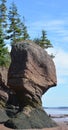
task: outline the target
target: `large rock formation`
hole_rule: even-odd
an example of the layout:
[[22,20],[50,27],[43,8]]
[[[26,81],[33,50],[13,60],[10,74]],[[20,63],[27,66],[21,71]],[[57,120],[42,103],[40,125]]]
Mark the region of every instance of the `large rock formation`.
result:
[[16,94],[19,104],[19,109],[20,107],[18,114],[16,114],[16,116],[7,121],[5,124],[8,127],[18,129],[38,128],[51,127],[56,126],[56,122],[55,124],[50,118],[44,111],[42,107],[41,98],[44,93],[50,88],[54,86],[56,86],[57,81],[56,80],[56,73],[54,63],[52,59],[47,53],[47,52],[37,45],[33,43],[25,41],[20,43],[16,43],[12,46],[11,55],[11,62],[8,73],[8,85]]
[[21,106],[24,106],[29,105],[29,104],[34,106],[41,105],[41,96],[51,87],[56,86],[57,81],[56,80],[56,73],[54,63],[52,59],[47,53],[45,50],[44,50],[39,46],[33,43],[25,41],[26,42],[17,43],[12,46],[11,57],[11,63],[8,74],[8,83],[9,87],[15,91],[19,100],[19,101],[21,104]]

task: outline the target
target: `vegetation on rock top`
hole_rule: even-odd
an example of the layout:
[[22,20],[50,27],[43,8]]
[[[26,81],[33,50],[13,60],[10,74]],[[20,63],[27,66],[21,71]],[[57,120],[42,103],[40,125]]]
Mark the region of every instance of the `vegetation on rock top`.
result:
[[[9,8],[9,11],[7,11],[7,7],[6,4],[7,0],[1,0],[0,3],[0,66],[9,66],[11,60],[10,59],[10,54],[8,48],[6,46],[7,44],[5,43],[7,43],[11,45],[17,42],[19,42],[23,40],[29,40],[30,38],[30,37],[27,30],[27,26],[25,24],[25,20],[24,16],[22,21],[21,18],[18,12],[18,10],[16,5],[13,1],[11,4]],[[44,30],[42,30],[42,33],[40,38],[35,38],[30,41],[34,42],[33,41],[40,46],[45,49],[50,48],[48,47],[53,47],[50,41],[47,37],[46,31]],[[51,56],[53,56],[52,54]],[[9,42],[10,40],[10,43]]]

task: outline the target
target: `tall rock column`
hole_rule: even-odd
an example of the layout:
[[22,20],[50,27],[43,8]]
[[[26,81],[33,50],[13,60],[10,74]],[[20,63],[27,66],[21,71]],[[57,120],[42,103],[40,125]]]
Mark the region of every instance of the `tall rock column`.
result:
[[56,86],[57,82],[56,77],[56,72],[54,63],[52,59],[47,53],[46,51],[41,48],[41,47],[30,41],[29,43],[26,41],[24,41],[20,43],[16,43],[12,46],[11,55],[11,62],[8,73],[8,84],[11,89],[16,93],[19,103],[20,108],[18,114],[13,118],[12,118],[5,123],[6,126],[15,129],[22,129],[43,128],[52,127],[56,126],[56,124],[46,113],[43,109],[42,106],[41,98],[44,93],[50,88],[54,86]]
[[52,59],[47,53],[45,50],[44,50],[39,46],[35,44],[30,42],[25,41],[20,43],[16,43],[12,46],[11,55],[11,64],[9,68],[8,77],[8,83],[9,87],[15,91],[18,97],[20,103],[23,107],[27,105],[36,106],[34,107],[42,105],[41,104],[41,98],[44,93],[50,88],[54,86],[56,86],[57,81],[56,78],[56,72],[54,63]]

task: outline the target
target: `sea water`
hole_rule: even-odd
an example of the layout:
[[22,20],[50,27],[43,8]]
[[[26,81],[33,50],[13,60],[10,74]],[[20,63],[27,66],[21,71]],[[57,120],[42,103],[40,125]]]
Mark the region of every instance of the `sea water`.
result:
[[53,119],[56,121],[65,121],[63,122],[67,121],[68,123],[68,107],[63,108],[65,107],[62,107],[58,108],[44,108],[44,109],[47,113],[49,115],[53,116]]

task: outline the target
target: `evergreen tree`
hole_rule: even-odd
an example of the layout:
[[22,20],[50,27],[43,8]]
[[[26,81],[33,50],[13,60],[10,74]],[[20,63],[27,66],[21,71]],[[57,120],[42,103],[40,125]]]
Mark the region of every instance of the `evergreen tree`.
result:
[[15,4],[16,3],[12,3],[10,8],[9,11],[9,15],[8,16],[10,24],[9,22],[9,28],[7,32],[9,34],[7,38],[7,39],[11,39],[11,43],[15,43],[15,42],[28,39],[29,36],[27,32],[27,27],[23,24],[25,23],[21,22],[20,15],[19,16],[17,8]]
[[9,60],[10,55],[9,57],[9,54],[8,49],[9,48],[5,47],[5,45],[2,35],[1,37],[2,31],[0,27],[0,66],[8,66],[10,58]]
[[[35,38],[33,41],[44,49],[46,49],[50,47],[53,47],[50,41],[50,40],[47,39],[47,35],[45,30],[42,30],[42,34],[41,38]],[[55,56],[54,57],[53,53],[50,54],[51,58],[54,58]]]
[[40,38],[35,38],[33,41],[38,45],[40,46]]
[[6,4],[6,0],[1,0],[0,5],[0,25],[1,31],[0,36],[4,37],[2,38],[5,39],[6,34],[6,30],[5,32],[7,25],[7,17],[6,10],[7,12]]
[[5,48],[5,39],[6,33],[5,35],[5,30],[7,26],[6,17],[7,17],[6,12],[7,8],[6,7],[6,0],[1,0],[0,7],[0,66],[6,66],[8,61],[7,57],[8,55],[8,50],[6,46]]
[[50,40],[47,39],[47,35],[45,30],[42,30],[42,34],[41,38],[36,38],[35,37],[34,42],[43,48],[46,49],[50,47],[53,47],[50,41]]
[[42,35],[40,41],[40,45],[42,48],[46,48],[46,49],[50,47],[53,47],[50,41],[50,40],[47,39],[47,35],[45,30],[42,30]]
[[22,40],[26,40],[30,38],[30,37],[27,31],[27,28],[23,22],[20,24],[22,24],[22,28],[21,29],[22,35],[21,36]]
[[11,40],[11,44],[12,43],[16,42],[19,38],[21,34],[21,30],[20,26],[21,22],[19,17],[20,17],[18,13],[16,5],[15,6],[14,1],[11,5],[11,7],[10,7],[8,16],[9,20],[9,29],[7,31],[8,34],[7,39],[10,39]]
[[6,4],[6,0],[1,0],[0,4],[1,2],[0,7],[0,22],[2,26],[2,27],[6,28],[7,24],[6,19],[7,18],[6,11],[7,11]]

